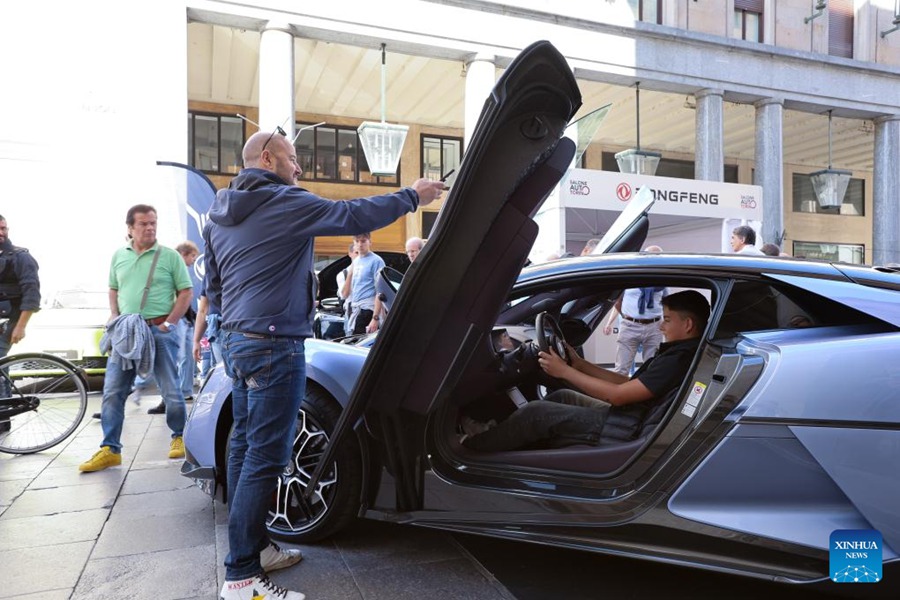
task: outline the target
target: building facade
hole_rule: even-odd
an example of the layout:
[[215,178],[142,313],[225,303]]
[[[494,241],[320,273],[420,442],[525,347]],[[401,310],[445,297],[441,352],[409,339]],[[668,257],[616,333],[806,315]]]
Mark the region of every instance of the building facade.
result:
[[[2,7],[3,22],[30,24],[11,28],[0,38],[0,51],[12,58],[4,69],[11,85],[0,101],[5,124],[0,136],[0,168],[9,198],[29,200],[5,205],[2,214],[17,224],[15,239],[41,257],[51,254],[72,229],[92,231],[90,246],[82,248],[83,263],[105,265],[110,248],[122,242],[124,210],[138,201],[159,206],[162,241],[176,244],[184,233],[169,226],[183,217],[153,173],[157,161],[187,162],[206,172],[221,188],[239,167],[240,144],[260,126],[298,132],[298,149],[308,175],[302,185],[334,200],[367,195],[447,172],[460,160],[485,98],[504,67],[522,48],[539,39],[550,40],[569,60],[585,98],[582,114],[608,104],[610,111],[579,166],[614,170],[613,154],[637,146],[663,154],[659,174],[762,186],[764,199],[763,240],[779,242],[787,252],[798,255],[882,264],[900,261],[900,8],[895,0],[398,0],[389,9],[371,2],[172,0],[124,5],[113,0],[68,4],[37,0]],[[377,121],[383,113],[388,122],[410,125],[397,179],[371,177],[353,132],[362,121]],[[853,172],[843,205],[823,210],[812,195],[808,174],[831,166]],[[400,249],[407,236],[427,234],[439,205],[409,216],[374,236],[376,249]],[[63,256],[59,261],[41,260],[49,278],[75,276]],[[346,251],[346,238],[319,240],[317,253],[334,257]],[[565,234],[573,247],[603,231],[586,228]],[[43,218],[67,210],[67,219]],[[636,109],[636,86],[640,87],[640,115]]]
[[[189,39],[226,36],[240,25],[247,44],[258,48],[259,86],[248,105],[217,107],[215,94],[191,86],[191,111],[231,112],[235,108],[260,117],[267,129],[279,124],[289,102],[297,124],[327,123],[307,134],[318,149],[335,128],[345,127],[349,141],[354,127],[378,114],[371,84],[378,71],[378,46],[385,42],[390,59],[387,101],[390,120],[412,125],[399,170],[404,183],[424,174],[422,147],[425,137],[465,139],[497,74],[520,48],[539,38],[549,39],[568,57],[583,88],[586,110],[610,101],[613,111],[582,159],[585,167],[614,169],[610,156],[635,144],[635,84],[641,85],[643,148],[663,153],[661,174],[761,185],[764,191],[765,215],[761,237],[795,255],[859,262],[896,262],[900,227],[897,153],[900,133],[899,38],[887,33],[895,20],[894,2],[830,0],[824,8],[808,0],[600,0],[591,3],[531,1],[511,3],[495,1],[401,2],[400,13],[382,14],[368,7],[354,13],[314,3],[298,12],[271,12],[279,3],[265,2],[238,15],[226,2],[188,3]],[[853,171],[850,186],[841,207],[820,208],[807,175],[828,166]],[[319,163],[306,186],[327,197],[340,198],[373,193],[355,174],[326,172]],[[384,244],[396,249],[404,236],[427,234],[429,216],[413,216],[384,233]],[[206,57],[189,58],[189,79],[222,63],[213,51]],[[266,85],[262,64],[280,64],[282,72]],[[323,253],[332,253],[346,245],[339,240],[319,242]],[[429,102],[442,108],[430,113],[418,106]],[[422,91],[440,86],[439,99]],[[830,140],[827,133],[829,112],[834,122]],[[329,100],[312,100],[309,95],[331,95]],[[338,86],[326,71],[339,72]],[[359,94],[368,94],[368,102],[356,102]],[[356,176],[355,186],[339,180]],[[256,129],[245,123],[245,135]],[[216,80],[215,72],[201,79]]]

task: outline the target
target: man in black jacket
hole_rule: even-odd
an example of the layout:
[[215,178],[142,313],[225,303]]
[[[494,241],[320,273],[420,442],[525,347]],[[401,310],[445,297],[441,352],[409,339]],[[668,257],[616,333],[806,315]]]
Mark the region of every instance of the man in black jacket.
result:
[[[11,346],[25,338],[27,325],[31,315],[40,309],[40,285],[38,275],[38,264],[27,249],[15,246],[9,241],[8,234],[9,230],[7,220],[0,214],[0,318],[10,319],[0,331],[0,358],[7,355]],[[9,420],[0,420],[0,433],[10,430]],[[0,394],[8,396],[9,390],[3,389],[4,384],[0,381]]]
[[6,329],[0,337],[0,358],[7,355],[12,345],[21,341],[26,336],[26,327],[32,314],[40,309],[40,285],[38,275],[38,263],[30,254],[27,249],[15,246],[9,241],[8,234],[9,230],[6,219],[0,214],[0,317],[9,319]]

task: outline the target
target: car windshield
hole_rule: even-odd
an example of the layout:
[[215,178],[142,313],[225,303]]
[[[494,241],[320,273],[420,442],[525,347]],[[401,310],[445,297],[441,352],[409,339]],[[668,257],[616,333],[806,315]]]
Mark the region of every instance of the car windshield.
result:
[[57,293],[54,297],[51,308],[78,309],[105,309],[109,307],[108,293],[104,291],[66,290]]

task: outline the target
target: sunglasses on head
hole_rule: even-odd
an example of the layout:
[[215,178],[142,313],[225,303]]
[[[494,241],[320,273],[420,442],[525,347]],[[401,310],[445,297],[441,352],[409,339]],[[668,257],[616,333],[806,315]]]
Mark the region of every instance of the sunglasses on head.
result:
[[264,151],[275,135],[279,134],[286,138],[287,134],[281,126],[277,126],[276,128],[268,138],[262,148],[260,152]]

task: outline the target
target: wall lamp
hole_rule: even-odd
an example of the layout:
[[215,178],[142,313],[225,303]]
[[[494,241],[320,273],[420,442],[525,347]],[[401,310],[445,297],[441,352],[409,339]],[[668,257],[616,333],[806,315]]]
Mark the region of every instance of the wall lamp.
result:
[[804,23],[807,24],[819,17],[823,15],[827,7],[827,0],[818,0],[814,7],[815,12],[808,17],[804,18]]
[[900,0],[895,0],[894,15],[892,23],[895,26],[889,30],[881,31],[879,36],[883,39],[888,35],[900,29]]

